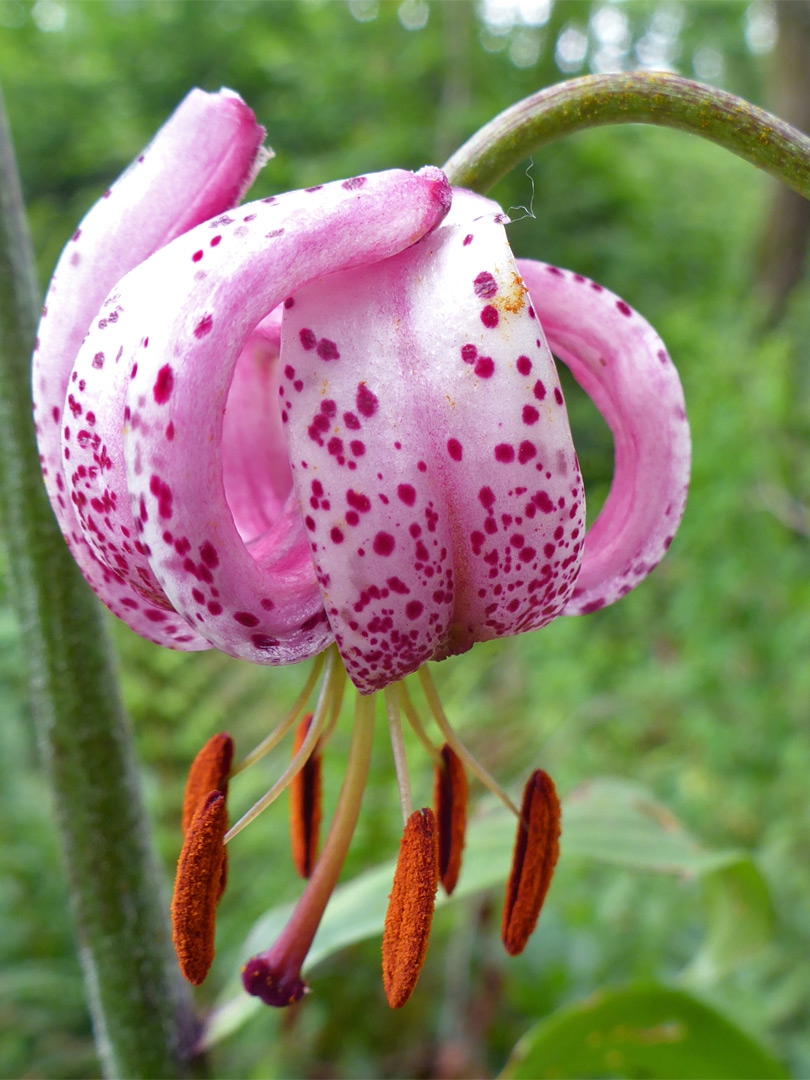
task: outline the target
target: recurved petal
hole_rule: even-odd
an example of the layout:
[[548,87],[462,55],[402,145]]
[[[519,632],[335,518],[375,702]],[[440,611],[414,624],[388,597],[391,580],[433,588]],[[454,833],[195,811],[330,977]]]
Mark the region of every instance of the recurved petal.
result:
[[[93,409],[85,410],[78,398],[82,379],[72,369],[82,341],[105,296],[120,277],[178,234],[235,204],[265,157],[260,147],[264,132],[247,106],[230,90],[211,95],[195,89],[186,97],[149,146],[87,214],[60,258],[46,297],[33,358],[33,387],[37,433],[47,489],[62,532],[88,581],[105,603],[140,634],[167,645],[187,649],[209,647],[174,613],[165,598],[147,599],[122,577],[120,565],[111,557],[111,569],[99,563],[85,540],[73,510],[80,505],[99,528],[112,508],[102,480],[109,464],[104,441],[98,438]],[[61,438],[80,440],[89,448],[92,470],[102,475],[95,507],[76,481],[77,464],[62,453]],[[100,343],[89,362],[96,375],[115,360]],[[122,560],[139,538],[119,533]]]
[[[130,574],[153,574],[175,609],[214,645],[231,654],[260,663],[288,663],[318,652],[331,640],[298,508],[291,495],[269,529],[247,546],[239,534],[226,498],[222,457],[223,417],[236,361],[257,324],[297,288],[314,277],[391,255],[423,234],[445,215],[451,196],[446,181],[437,169],[417,175],[392,171],[262,200],[215,218],[167,246],[121,281],[102,308],[103,327],[94,324],[77,362],[88,375],[79,405],[97,412],[96,428],[111,460],[106,476],[116,476],[116,499],[124,502],[128,494],[142,561],[131,560]],[[92,358],[101,347],[108,351],[119,374],[102,382],[92,377]],[[86,484],[104,484],[107,479],[87,471]]]
[[561,391],[550,352],[510,252],[497,203],[458,191],[446,222],[417,245],[384,263],[332,277],[297,293],[282,325],[283,382],[294,483],[318,570],[325,606],[350,677],[361,692],[370,692],[418,668],[425,661],[464,651],[475,642],[538,628],[559,614],[575,583],[584,531],[584,497]]
[[292,486],[292,481],[279,405],[279,355],[282,305],[258,325],[238,358],[229,392],[223,423],[222,460],[225,495],[238,532],[246,544],[253,543],[270,529],[283,508]]
[[610,604],[634,588],[662,560],[684,513],[689,478],[691,446],[681,381],[661,339],[647,321],[613,293],[579,275],[537,262],[519,259],[518,264],[553,352],[564,362],[603,415],[615,438],[615,471],[608,499],[586,537],[582,567],[563,614],[583,614]]

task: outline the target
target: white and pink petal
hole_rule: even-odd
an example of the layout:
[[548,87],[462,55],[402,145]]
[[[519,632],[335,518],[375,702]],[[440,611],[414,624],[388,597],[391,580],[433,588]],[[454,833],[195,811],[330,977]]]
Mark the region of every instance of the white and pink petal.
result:
[[[97,504],[92,507],[79,483],[88,472],[103,478],[110,461],[96,427],[96,413],[81,402],[87,381],[73,369],[78,350],[103,301],[118,279],[172,238],[209,217],[231,207],[251,181],[265,156],[260,146],[264,135],[251,110],[230,90],[210,95],[196,89],[185,98],[143,153],[90,210],[62,254],[48,290],[33,356],[33,389],[36,429],[46,485],[62,533],[88,582],[110,608],[140,634],[165,645],[187,649],[209,646],[174,613],[166,598],[158,595],[153,601],[134,589],[112,555],[106,567],[87,543],[76,511],[96,525],[115,510],[102,479]],[[100,379],[104,365],[114,360],[101,343],[90,360],[90,368]],[[62,445],[63,438],[89,450],[89,463],[81,466],[71,459],[72,447]],[[134,534],[122,540],[130,549],[137,539]],[[104,315],[97,320],[99,330],[106,324]],[[113,324],[118,313],[112,308],[109,315]]]
[[530,260],[517,261],[554,354],[564,361],[603,415],[615,438],[615,471],[608,499],[586,537],[582,568],[564,614],[574,615],[594,611],[619,599],[643,580],[665,555],[684,513],[689,479],[691,446],[681,381],[662,341],[650,324],[617,295],[578,274]]
[[499,207],[488,200],[458,191],[446,222],[416,246],[378,265],[336,276],[297,292],[282,325],[283,386],[294,480],[328,612],[347,671],[361,692],[370,692],[416,669],[421,663],[463,651],[476,642],[540,627],[560,613],[575,583],[583,540],[584,497],[562,395],[551,355],[510,253]]
[[[203,224],[157,253],[119,283],[111,300],[118,317],[102,331],[120,372],[114,403],[103,422],[114,428],[124,415],[123,440],[127,492],[144,562],[132,568],[152,573],[171,603],[207,640],[229,654],[264,663],[287,663],[315,653],[331,640],[300,515],[290,498],[268,530],[247,547],[230,511],[223,475],[223,420],[236,361],[260,321],[304,282],[345,267],[385,258],[417,239],[444,217],[450,202],[449,187],[437,169],[417,175],[392,171],[262,200]],[[83,348],[80,363],[91,367],[101,331],[95,326]],[[115,430],[98,433],[105,445],[116,442]]]

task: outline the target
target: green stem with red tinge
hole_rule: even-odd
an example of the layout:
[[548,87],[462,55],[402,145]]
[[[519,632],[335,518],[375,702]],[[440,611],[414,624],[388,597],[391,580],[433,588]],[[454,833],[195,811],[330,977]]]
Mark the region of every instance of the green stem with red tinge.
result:
[[668,127],[698,135],[727,149],[779,179],[805,197],[810,199],[810,138],[777,117],[729,93],[665,72],[633,72],[588,76],[546,88],[508,108],[472,136],[443,166],[451,183],[483,193],[531,153],[559,138],[584,129],[612,124],[640,123]]
[[44,490],[31,420],[30,360],[39,312],[39,294],[11,140],[0,98],[0,432],[0,532],[10,572],[10,591],[20,619],[24,651],[29,661],[32,709],[59,833],[100,1059],[106,1075],[133,1078],[188,1076],[198,1026],[169,945],[167,907],[151,846],[130,732],[121,705],[101,609],[80,574],[58,530]]

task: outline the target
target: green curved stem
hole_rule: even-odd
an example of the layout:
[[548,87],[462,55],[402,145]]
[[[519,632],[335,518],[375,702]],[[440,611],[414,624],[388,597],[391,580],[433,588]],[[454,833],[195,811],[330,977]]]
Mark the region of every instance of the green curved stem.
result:
[[0,532],[10,569],[10,592],[20,617],[24,649],[29,661],[32,705],[42,759],[56,817],[99,1054],[106,1076],[133,1078],[187,1076],[198,1027],[169,945],[166,904],[151,847],[130,732],[122,709],[100,606],[77,570],[57,527],[42,484],[31,416],[29,363],[39,312],[38,290],[12,146],[0,97],[0,432]]
[[643,123],[675,128],[713,141],[779,179],[805,197],[810,199],[810,138],[773,115],[729,93],[672,74],[660,72],[631,72],[582,77],[544,89],[507,109],[482,128],[451,157],[443,168],[451,183],[483,193],[532,152],[562,136],[588,128],[610,124]]

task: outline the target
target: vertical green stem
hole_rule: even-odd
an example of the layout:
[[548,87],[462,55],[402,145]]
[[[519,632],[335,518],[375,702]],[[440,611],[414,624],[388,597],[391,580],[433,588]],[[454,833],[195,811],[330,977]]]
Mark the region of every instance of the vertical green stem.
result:
[[174,1077],[187,1074],[197,1032],[191,1004],[180,981],[168,939],[167,914],[141,796],[130,732],[121,706],[101,609],[80,575],[57,528],[42,485],[31,419],[29,362],[38,318],[38,289],[8,125],[0,97],[0,511],[0,527],[10,570],[10,590],[20,616],[25,651],[29,659],[32,702],[42,759],[52,798],[77,926],[78,939],[100,1058],[108,1077]]

